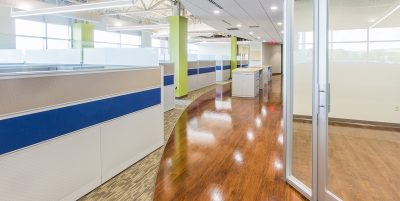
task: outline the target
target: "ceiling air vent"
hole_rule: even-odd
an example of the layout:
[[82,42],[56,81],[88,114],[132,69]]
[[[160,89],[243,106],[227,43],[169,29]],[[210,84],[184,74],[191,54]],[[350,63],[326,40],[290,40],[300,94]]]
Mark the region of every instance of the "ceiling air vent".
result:
[[228,25],[232,26],[232,24],[224,20],[221,21]]
[[253,26],[249,26],[249,28],[259,28],[261,26],[255,25],[251,25]]
[[227,30],[231,31],[236,30],[240,30],[237,28],[227,28]]
[[221,6],[213,0],[208,0],[210,3],[214,5],[220,9],[223,9],[223,7]]

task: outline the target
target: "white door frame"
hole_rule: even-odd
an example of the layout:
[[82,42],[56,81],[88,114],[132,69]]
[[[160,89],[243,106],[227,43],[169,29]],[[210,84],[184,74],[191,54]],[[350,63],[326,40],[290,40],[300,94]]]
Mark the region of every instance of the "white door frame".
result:
[[328,75],[328,54],[329,6],[329,0],[313,0],[313,30],[314,36],[313,43],[313,69],[312,128],[312,189],[309,188],[292,175],[293,127],[293,32],[293,12],[294,0],[285,0],[284,7],[284,20],[285,24],[284,37],[284,51],[283,104],[284,128],[285,138],[284,142],[285,152],[285,177],[286,181],[308,199],[314,201],[340,201],[342,200],[328,190],[327,186],[328,164],[328,115],[330,104],[330,91]]

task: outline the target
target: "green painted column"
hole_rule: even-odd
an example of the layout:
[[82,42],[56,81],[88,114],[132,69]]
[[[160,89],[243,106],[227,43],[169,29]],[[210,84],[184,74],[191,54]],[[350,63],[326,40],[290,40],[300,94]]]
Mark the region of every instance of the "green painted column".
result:
[[72,26],[72,48],[77,49],[81,49],[81,60],[83,63],[83,48],[93,48],[94,46],[94,25],[85,23],[73,23]]
[[85,23],[74,23],[72,26],[72,41],[73,39],[72,47],[75,48],[93,48],[94,46],[94,25]]
[[237,37],[233,36],[231,36],[231,73],[232,75],[232,71],[237,68],[237,57],[238,51],[237,46],[238,48],[237,43]]
[[172,16],[168,18],[170,23],[169,38],[169,48],[171,60],[175,66],[174,78],[175,86],[175,96],[179,98],[188,95],[188,73],[187,50],[187,45],[188,25],[188,21],[186,17],[180,16]]

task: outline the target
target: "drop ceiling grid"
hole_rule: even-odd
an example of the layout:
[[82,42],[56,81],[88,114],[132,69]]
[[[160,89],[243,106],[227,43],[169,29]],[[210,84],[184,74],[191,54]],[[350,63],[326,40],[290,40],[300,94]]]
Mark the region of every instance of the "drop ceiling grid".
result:
[[[245,10],[250,18],[255,19],[257,25],[259,25],[263,32],[262,36],[261,34],[263,40],[266,40],[273,39],[277,41],[281,41],[281,39],[273,23],[270,18],[262,7],[261,3],[257,0],[252,0],[252,3],[249,3],[249,0],[235,0],[236,2],[239,1],[239,5],[241,6],[243,10]],[[263,37],[268,34],[268,38]]]
[[[213,11],[218,8],[209,2],[205,0],[200,1],[196,0],[182,0],[183,5],[194,15],[198,17],[206,23],[216,29],[226,33],[251,40],[256,40],[256,36],[263,36],[263,39],[274,39],[277,41],[281,42],[281,38],[273,24],[274,24],[269,17],[261,7],[259,0],[242,0],[240,4],[236,1],[214,0],[224,8],[219,15],[213,14]],[[235,28],[238,23],[242,24],[238,31],[230,31],[226,28]],[[244,7],[243,5],[258,5],[255,13],[253,8]],[[253,25],[259,25],[260,28],[250,28],[248,27]],[[223,22],[222,21],[223,19],[233,25],[231,26]],[[249,34],[250,30],[254,32],[253,36]],[[258,15],[262,16],[264,17],[258,17]],[[258,14],[255,15],[256,11]]]
[[[258,0],[260,4],[262,6],[265,13],[270,16],[270,18],[273,23],[279,37],[282,41],[282,36],[279,32],[283,30],[283,24],[281,27],[277,26],[278,21],[283,23],[283,18],[284,8],[283,1],[281,0],[267,0],[269,1],[262,0]],[[278,10],[274,11],[270,11],[271,6],[277,6],[278,8]],[[266,12],[269,11],[271,12]]]

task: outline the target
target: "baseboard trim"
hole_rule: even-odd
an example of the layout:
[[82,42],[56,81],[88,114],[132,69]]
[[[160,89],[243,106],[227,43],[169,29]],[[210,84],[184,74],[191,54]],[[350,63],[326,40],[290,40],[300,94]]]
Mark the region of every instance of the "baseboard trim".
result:
[[[400,132],[400,124],[383,122],[370,121],[360,120],[347,119],[339,118],[329,118],[329,125],[346,126],[354,127],[359,128],[364,128],[380,130],[395,131],[396,131]],[[303,115],[293,115],[293,120],[299,122],[304,122],[311,123],[311,116]]]

